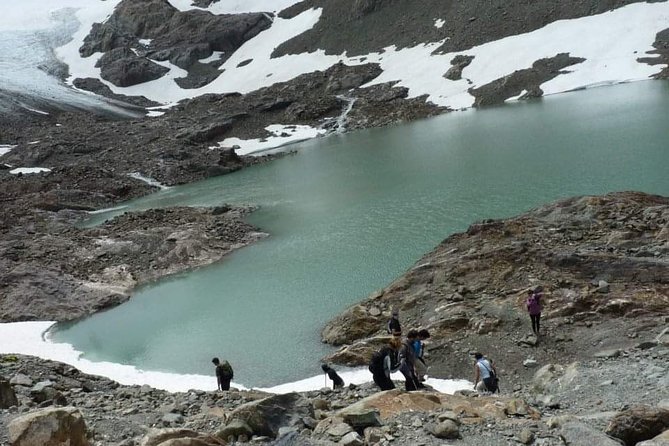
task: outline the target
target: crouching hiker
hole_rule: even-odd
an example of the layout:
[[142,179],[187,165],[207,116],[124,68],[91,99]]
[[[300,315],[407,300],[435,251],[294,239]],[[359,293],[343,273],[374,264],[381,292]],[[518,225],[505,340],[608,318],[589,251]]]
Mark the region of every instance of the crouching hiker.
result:
[[475,382],[474,387],[477,392],[482,393],[490,392],[491,393],[499,392],[497,373],[496,369],[491,361],[485,358],[482,354],[478,352],[474,354],[475,360]]
[[381,390],[390,390],[396,388],[390,377],[390,375],[398,370],[400,365],[398,358],[398,351],[402,345],[401,341],[398,337],[394,337],[389,340],[389,345],[374,353],[370,361],[369,370],[372,373],[374,382],[378,385]]
[[327,377],[333,382],[333,389],[343,388],[345,384],[343,379],[339,376],[335,370],[331,368],[328,364],[322,364],[321,366],[322,370],[326,373]]

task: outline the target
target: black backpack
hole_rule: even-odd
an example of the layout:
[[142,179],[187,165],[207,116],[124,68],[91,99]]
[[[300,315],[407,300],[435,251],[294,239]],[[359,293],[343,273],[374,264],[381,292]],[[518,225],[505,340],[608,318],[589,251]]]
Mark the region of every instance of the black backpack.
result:
[[384,371],[384,367],[383,363],[386,356],[389,352],[389,347],[385,347],[380,350],[374,353],[371,358],[369,365],[369,371],[373,374],[382,374]]

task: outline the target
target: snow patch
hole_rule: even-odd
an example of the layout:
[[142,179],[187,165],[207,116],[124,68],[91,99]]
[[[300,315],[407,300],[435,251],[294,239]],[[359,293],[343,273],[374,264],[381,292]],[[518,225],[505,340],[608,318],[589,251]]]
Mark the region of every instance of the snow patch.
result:
[[49,113],[40,110],[27,107],[26,106],[26,110],[39,114],[44,115],[49,115]]
[[[17,354],[30,355],[71,365],[85,373],[107,377],[125,385],[149,385],[155,388],[175,392],[184,392],[192,389],[214,391],[217,387],[215,375],[181,374],[157,371],[146,371],[133,366],[102,361],[96,362],[87,359],[82,352],[76,350],[69,344],[53,342],[50,338],[48,331],[56,322],[48,321],[31,322],[0,323],[0,354]],[[287,393],[297,391],[318,390],[327,384],[322,374],[298,381],[260,389],[274,393]],[[431,378],[425,382],[443,393],[453,393],[457,390],[471,388],[473,383],[463,380],[443,380]],[[371,374],[365,369],[347,369],[338,371],[347,384],[351,383],[360,384],[371,381]],[[393,374],[394,379],[403,380],[402,374]],[[234,382],[233,387],[247,389],[246,387]]]
[[46,172],[50,172],[52,170],[51,169],[40,167],[24,167],[20,168],[16,168],[9,171],[10,174],[33,174]]
[[434,27],[435,26],[437,28],[442,28],[444,26],[445,22],[445,20],[443,19],[435,19]]
[[0,144],[0,156],[4,155],[8,153],[14,148],[17,146],[15,145],[10,145]]
[[303,0],[223,0],[213,4],[206,8],[196,8],[192,6],[192,0],[168,0],[174,7],[182,11],[194,9],[206,9],[215,14],[223,14],[253,12],[278,12]]
[[149,46],[151,43],[153,39],[138,39],[138,41],[141,45],[145,46]]
[[207,57],[208,58],[199,59],[199,62],[205,64],[212,62],[217,61],[224,55],[224,52],[220,51],[213,51],[211,56]]
[[146,177],[142,175],[138,172],[135,172],[127,174],[127,176],[141,181],[152,186],[157,187],[163,190],[169,189],[169,186],[164,185],[156,180],[152,178]]
[[239,155],[258,155],[269,150],[319,136],[325,133],[323,129],[318,129],[305,125],[288,125],[274,124],[264,128],[275,136],[263,138],[245,140],[237,138],[227,138],[215,146],[209,148],[214,149],[222,147],[230,147],[239,146],[235,149],[235,153]]

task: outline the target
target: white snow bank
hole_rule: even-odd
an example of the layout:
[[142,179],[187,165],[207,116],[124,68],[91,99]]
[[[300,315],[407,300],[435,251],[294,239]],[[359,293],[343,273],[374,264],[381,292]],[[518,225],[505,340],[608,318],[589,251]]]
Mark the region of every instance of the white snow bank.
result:
[[239,155],[246,155],[259,154],[268,150],[286,145],[313,138],[325,133],[325,130],[315,128],[305,125],[288,125],[274,124],[264,128],[275,136],[264,138],[245,140],[237,138],[227,138],[221,142],[216,146],[210,147],[210,149],[225,147],[240,146],[234,152]]
[[4,155],[8,153],[14,148],[17,146],[13,145],[0,144],[0,156]]
[[445,22],[445,20],[443,19],[435,19],[434,27],[435,26],[437,28],[442,28],[444,26]]
[[133,172],[128,174],[129,177],[136,179],[140,181],[144,182],[149,185],[160,188],[162,190],[169,189],[169,186],[164,185],[155,179],[143,176],[141,173],[137,172]]
[[[222,0],[211,5],[206,9],[214,14],[233,13],[256,12],[278,12],[303,0]],[[168,0],[172,5],[178,9],[183,11],[193,9],[197,9],[192,6],[192,0]]]
[[[561,75],[541,85],[545,94],[552,94],[591,86],[646,79],[663,69],[663,65],[652,66],[635,60],[651,49],[657,33],[669,26],[669,2],[648,4],[638,3],[598,15],[555,22],[529,33],[512,36],[478,46],[462,52],[432,55],[442,42],[430,43],[400,50],[391,47],[381,54],[370,55],[370,61],[378,61],[384,72],[367,85],[398,81],[397,86],[409,87],[409,98],[427,94],[430,102],[455,109],[467,108],[473,105],[474,99],[466,90],[482,86],[521,69],[530,68],[536,60],[552,57],[559,53],[569,53],[573,57],[586,58],[585,62],[563,69],[571,73]],[[462,80],[452,81],[442,77],[450,66],[450,59],[459,54],[474,56],[473,62],[462,71]]]
[[31,167],[29,168],[24,167],[20,168],[16,168],[9,171],[10,174],[33,174],[45,172],[49,172],[52,170],[51,169],[39,167]]
[[[193,389],[212,391],[217,388],[215,375],[182,374],[154,371],[145,371],[132,366],[107,362],[94,362],[82,357],[82,353],[77,351],[69,344],[51,342],[47,332],[56,322],[39,322],[21,322],[0,324],[0,354],[19,354],[30,355],[71,365],[85,373],[107,377],[125,385],[146,385],[173,392],[181,392]],[[261,389],[272,393],[286,393],[296,391],[316,390],[325,386],[324,375],[320,375],[294,382]],[[452,393],[459,389],[471,388],[472,383],[462,380],[447,380],[429,379],[425,382],[443,393]],[[347,384],[351,383],[360,384],[371,381],[371,374],[363,369],[351,369],[339,372]],[[246,390],[245,386],[233,383],[233,387]],[[398,380],[404,379],[397,374],[392,377]]]

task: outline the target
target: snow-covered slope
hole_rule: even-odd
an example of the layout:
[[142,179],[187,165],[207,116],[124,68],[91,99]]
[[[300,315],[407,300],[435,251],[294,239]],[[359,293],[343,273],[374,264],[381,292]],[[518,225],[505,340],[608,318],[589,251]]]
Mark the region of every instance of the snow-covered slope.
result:
[[[274,17],[272,26],[244,44],[220,66],[221,75],[207,85],[194,89],[185,89],[178,86],[173,79],[187,75],[185,71],[168,62],[159,62],[170,69],[169,73],[157,80],[123,88],[102,79],[116,94],[140,95],[165,104],[208,93],[249,92],[274,83],[289,80],[301,74],[325,69],[340,62],[349,65],[379,63],[384,72],[368,85],[390,82],[409,88],[409,98],[424,95],[435,104],[455,109],[470,107],[474,104],[474,97],[469,91],[511,74],[515,71],[530,68],[535,61],[562,53],[585,60],[564,70],[562,74],[540,85],[546,95],[592,86],[645,79],[659,72],[666,65],[650,65],[636,60],[652,50],[657,33],[669,27],[669,2],[631,4],[603,14],[553,22],[537,30],[482,44],[463,51],[444,53],[435,52],[445,41],[426,42],[400,49],[391,46],[381,51],[349,58],[346,53],[328,56],[322,51],[271,57],[273,50],[281,44],[315,26],[321,18],[322,9],[309,9],[291,18]],[[82,25],[72,41],[57,50],[58,56],[70,66],[71,79],[89,77],[100,78],[100,69],[94,66],[102,53],[85,58],[80,57],[78,51],[93,22],[104,21],[116,1],[109,1],[80,3],[77,15]],[[274,12],[297,2],[291,0],[275,1],[223,1],[212,4],[210,10],[216,14],[255,11]],[[474,56],[472,62],[462,70],[461,79],[449,80],[443,76],[451,66],[451,60],[458,55]],[[189,0],[169,0],[180,10],[191,9]],[[436,19],[435,26],[444,23]]]

